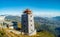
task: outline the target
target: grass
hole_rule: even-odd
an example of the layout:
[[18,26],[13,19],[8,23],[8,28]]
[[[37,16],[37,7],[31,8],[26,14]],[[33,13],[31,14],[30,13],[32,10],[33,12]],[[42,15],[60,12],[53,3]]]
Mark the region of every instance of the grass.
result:
[[[54,34],[50,33],[51,32],[45,31],[37,32],[37,34],[33,36],[24,35],[20,34],[15,34],[11,32],[7,33],[9,32],[5,31],[9,29],[2,30],[1,28],[0,30],[0,37],[6,37],[6,35],[10,35],[7,37],[55,37]],[[21,23],[18,22],[18,28],[21,28]]]
[[18,28],[21,28],[21,24],[22,23],[18,22]]
[[[0,35],[1,33],[0,37],[6,37],[4,36],[9,35],[9,36],[7,37],[11,36],[16,37],[55,37],[54,34],[50,33],[51,32],[45,31],[37,32],[37,34],[33,36],[24,35],[20,34],[16,34],[9,32],[10,33],[8,34],[8,32],[7,32],[4,30],[1,31],[0,29]],[[6,34],[6,33],[7,33],[7,34]]]

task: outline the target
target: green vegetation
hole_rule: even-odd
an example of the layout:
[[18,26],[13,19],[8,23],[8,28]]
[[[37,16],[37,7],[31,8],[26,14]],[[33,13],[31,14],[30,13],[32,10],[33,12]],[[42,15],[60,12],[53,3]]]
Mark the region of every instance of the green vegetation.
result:
[[[36,32],[38,33],[34,36],[22,35],[21,34],[19,35],[14,34],[14,36],[21,37],[56,37],[54,35],[46,31],[42,31],[40,32]],[[7,37],[5,33],[6,32],[0,31],[0,37]],[[13,33],[11,33],[10,35],[11,37]]]
[[43,31],[36,33],[40,36],[38,37],[55,37],[55,35],[47,31]]
[[42,32],[37,32],[37,34],[33,36],[24,35],[20,35],[20,37],[55,37],[54,34],[51,33],[47,31],[40,31]]
[[[0,37],[10,37],[10,36],[13,37],[11,36],[16,37],[55,37],[55,35],[53,33],[49,32],[49,26],[45,25],[40,25],[37,23],[36,22],[35,26],[37,30],[40,30],[41,28],[42,31],[37,32],[37,34],[33,36],[24,35],[20,34],[15,34],[12,32],[7,32],[6,28],[5,31],[4,29],[0,30]],[[22,28],[21,27],[21,23],[18,22],[18,27]],[[7,36],[8,34],[9,36]],[[6,33],[7,33],[7,34],[6,35]]]
[[22,23],[18,22],[18,28],[21,28],[21,24]]

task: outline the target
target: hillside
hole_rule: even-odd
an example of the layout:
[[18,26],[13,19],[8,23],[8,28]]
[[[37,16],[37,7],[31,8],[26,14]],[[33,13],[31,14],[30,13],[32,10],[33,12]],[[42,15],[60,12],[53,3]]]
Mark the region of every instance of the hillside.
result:
[[12,33],[14,32],[9,32],[8,29],[4,29],[2,31],[5,30],[4,31],[2,35],[1,34],[2,33],[1,30],[0,31],[0,36],[3,37],[56,37],[54,35],[49,32],[45,31],[37,32],[37,34],[33,36],[24,35],[18,34]]
[[56,16],[56,17],[51,18],[55,20],[57,21],[60,21],[60,16]]
[[10,21],[20,21],[22,19],[18,16],[15,16],[9,15],[5,17],[5,20]]
[[[34,17],[35,27],[36,28],[37,32],[40,32],[42,30],[50,32],[56,35],[56,36],[60,36],[59,32],[60,32],[59,28],[60,29],[60,22],[59,19],[60,17],[57,16],[56,17],[51,17],[51,18],[46,17],[44,18],[44,17],[39,17],[38,15],[37,17]],[[21,23],[21,17],[18,17],[18,16],[10,16],[10,17],[8,16],[8,17],[6,17],[5,19],[8,19],[10,21],[10,20],[14,20],[20,22],[20,23],[18,23],[19,25],[18,25],[19,28],[21,28],[21,25],[20,24]],[[11,18],[13,18],[11,19]],[[16,17],[17,17],[17,18]],[[16,20],[15,19],[16,19]],[[58,29],[57,29],[58,28]]]

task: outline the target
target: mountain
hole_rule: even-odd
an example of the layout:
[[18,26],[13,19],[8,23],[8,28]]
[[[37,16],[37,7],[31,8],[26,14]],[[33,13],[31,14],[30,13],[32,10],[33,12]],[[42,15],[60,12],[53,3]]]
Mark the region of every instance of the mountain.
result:
[[56,17],[51,18],[56,21],[60,21],[60,16],[56,16]]
[[[37,23],[41,25],[47,24],[45,25],[51,25],[60,26],[60,22],[59,19],[60,21],[60,16],[53,17],[51,18],[46,17],[42,17],[36,16],[38,17],[34,17],[35,24],[36,23]],[[5,20],[16,21],[20,21],[21,23],[21,17],[19,16],[15,16],[9,15],[5,17]]]
[[[47,18],[43,18],[43,17],[34,17],[34,20],[36,22],[35,24],[37,29],[37,31],[46,30],[46,31],[50,32],[56,35],[57,37],[60,36],[60,16],[52,17],[50,18],[47,17]],[[38,23],[36,24],[36,23]]]
[[[46,31],[50,32],[56,35],[58,35],[59,35],[60,29],[60,16],[52,17],[50,18],[46,17],[42,17],[36,16],[35,18],[34,16],[34,21],[36,30],[39,32],[43,30]],[[17,16],[15,16],[9,15],[5,17],[5,20],[13,21],[17,21],[21,22],[21,17]],[[57,33],[58,33],[58,34],[57,34]]]
[[56,23],[56,21],[54,21],[48,18],[38,17],[34,17],[36,23],[37,22],[41,24],[45,24],[50,25],[54,24],[54,25],[59,23]]
[[5,20],[12,21],[21,21],[21,18],[19,16],[15,16],[9,15],[5,17]]
[[[40,24],[41,25],[45,24],[50,25],[60,25],[60,16],[52,17],[53,18],[43,17],[36,16],[38,17],[34,17],[34,21]],[[5,17],[5,20],[17,21],[20,21],[21,23],[21,17],[19,16],[15,16],[9,15]]]

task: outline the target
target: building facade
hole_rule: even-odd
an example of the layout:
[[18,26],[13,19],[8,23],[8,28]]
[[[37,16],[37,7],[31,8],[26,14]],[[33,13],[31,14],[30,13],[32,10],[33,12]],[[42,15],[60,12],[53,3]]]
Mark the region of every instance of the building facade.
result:
[[29,36],[34,35],[36,34],[36,30],[34,24],[34,20],[32,12],[30,10],[26,9],[22,15],[22,20],[21,18],[22,22],[21,21],[22,25],[22,32],[24,32],[24,34],[28,34]]

